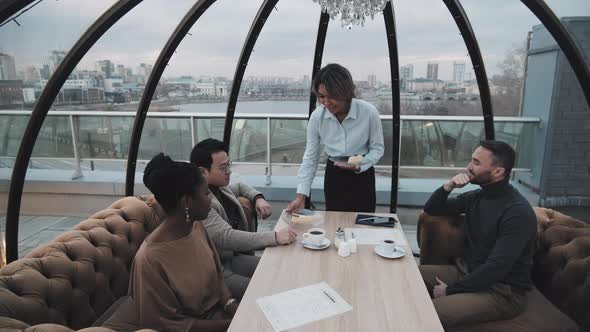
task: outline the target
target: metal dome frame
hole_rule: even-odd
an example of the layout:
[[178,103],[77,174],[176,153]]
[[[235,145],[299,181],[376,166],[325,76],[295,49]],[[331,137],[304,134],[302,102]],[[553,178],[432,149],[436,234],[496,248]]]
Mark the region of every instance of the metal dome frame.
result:
[[[9,191],[6,218],[6,251],[8,264],[18,258],[18,231],[22,193],[28,165],[31,157],[34,145],[51,105],[68,77],[82,58],[103,34],[142,0],[119,0],[108,9],[83,33],[51,76],[36,104],[29,120],[15,160]],[[147,83],[136,114],[129,150],[126,174],[126,196],[133,195],[134,190],[136,163],[140,140],[147,112],[157,85],[170,58],[184,37],[199,18],[216,0],[199,0],[187,13],[169,38],[156,61]],[[590,108],[590,65],[585,62],[583,54],[568,31],[554,13],[542,0],[520,0],[524,5],[535,15],[548,30],[564,53],[571,66],[582,89],[588,105]],[[492,105],[487,76],[478,43],[467,16],[458,0],[442,0],[448,8],[460,31],[470,55],[480,92],[486,139],[494,139],[494,127]],[[252,24],[240,56],[235,72],[231,94],[227,109],[224,132],[224,143],[229,144],[239,89],[249,58],[259,34],[278,0],[264,0]],[[399,146],[400,125],[399,74],[399,65],[394,11],[392,2],[388,2],[383,12],[387,37],[392,87],[393,117],[393,144]],[[329,18],[327,14],[321,13],[312,70],[314,75],[321,66],[323,52]],[[0,23],[4,23],[34,0],[4,0],[0,6]],[[397,206],[397,191],[399,172],[399,149],[392,149],[392,174],[390,211],[395,213]],[[315,96],[311,92],[309,114],[315,109]]]

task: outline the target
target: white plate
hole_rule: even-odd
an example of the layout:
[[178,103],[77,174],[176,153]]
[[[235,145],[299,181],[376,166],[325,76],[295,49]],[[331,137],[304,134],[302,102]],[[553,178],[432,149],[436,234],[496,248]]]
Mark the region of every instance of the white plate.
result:
[[314,215],[314,211],[313,210],[302,208],[304,209],[301,209],[294,213],[301,215],[306,215],[304,216],[310,215]]
[[308,243],[304,241],[301,242],[305,248],[311,249],[314,250],[320,250],[328,248],[331,244],[331,242],[329,239],[325,238],[324,238],[320,246],[317,245]]
[[382,245],[378,245],[374,247],[374,249],[375,253],[382,257],[387,258],[393,259],[400,258],[404,256],[405,256],[405,252],[401,247],[397,246],[395,246],[395,250],[393,251],[389,250],[383,246]]
[[307,209],[301,209],[296,212],[295,213],[299,215],[306,216],[311,216],[312,220],[309,222],[303,222],[301,221],[295,222],[292,220],[293,216],[293,214],[285,212],[285,216],[283,220],[288,224],[291,225],[310,225],[314,227],[317,227],[324,223],[324,219],[320,214],[315,212],[315,211]]

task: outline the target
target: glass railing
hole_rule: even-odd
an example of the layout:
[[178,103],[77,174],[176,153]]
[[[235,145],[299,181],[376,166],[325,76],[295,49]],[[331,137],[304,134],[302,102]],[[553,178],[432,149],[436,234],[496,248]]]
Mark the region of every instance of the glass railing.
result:
[[[134,114],[127,112],[49,112],[39,135],[31,158],[44,160],[43,166],[59,168],[59,161],[68,160],[74,164],[92,161],[123,161],[127,159],[131,131],[133,126]],[[385,172],[390,168],[392,149],[400,149],[400,167],[405,168],[452,168],[463,167],[469,162],[472,152],[484,135],[483,121],[482,117],[456,116],[402,116],[401,133],[401,142],[393,143],[391,116],[381,115],[385,142],[385,154],[377,166]],[[306,138],[307,116],[302,114],[261,114],[237,114],[234,121],[229,155],[237,163],[262,165],[271,171],[273,165],[282,167],[300,165],[304,153]],[[210,137],[222,139],[225,119],[220,113],[149,112],[142,135],[139,152],[139,161],[146,161],[161,151],[179,160],[188,160],[192,147],[200,140]],[[496,138],[507,142],[514,147],[519,157],[515,166],[519,169],[530,169],[531,156],[528,147],[532,146],[541,123],[540,118],[504,117],[495,117]],[[10,167],[10,160],[16,156],[30,113],[25,111],[0,111],[0,157],[6,167]],[[120,169],[125,170],[122,162]],[[52,167],[51,160],[56,162]]]

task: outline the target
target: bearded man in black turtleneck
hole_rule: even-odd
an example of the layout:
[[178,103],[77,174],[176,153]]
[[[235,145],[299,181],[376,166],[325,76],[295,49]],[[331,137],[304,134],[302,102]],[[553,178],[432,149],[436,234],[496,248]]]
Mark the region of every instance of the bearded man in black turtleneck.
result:
[[[423,279],[433,298],[433,303],[444,327],[449,328],[459,326],[513,318],[524,310],[524,296],[526,291],[532,288],[531,273],[537,228],[536,218],[530,203],[508,182],[515,159],[515,151],[505,142],[487,140],[480,142],[480,146],[473,152],[471,162],[467,165],[467,174],[458,174],[434,192],[426,204],[424,211],[431,215],[450,215],[465,214],[465,234],[463,256],[457,260],[457,265],[421,265],[420,269]],[[454,198],[447,197],[453,189],[463,187],[470,182],[482,188],[461,194]]]

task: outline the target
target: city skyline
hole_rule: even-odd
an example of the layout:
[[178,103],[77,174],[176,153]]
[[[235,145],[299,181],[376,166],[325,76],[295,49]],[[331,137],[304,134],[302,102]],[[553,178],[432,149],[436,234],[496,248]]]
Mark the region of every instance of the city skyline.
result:
[[[41,78],[48,79],[50,74],[53,72],[65,55],[66,52],[62,50],[52,50],[47,52],[48,56],[44,57],[43,63],[35,64],[26,64],[19,66],[14,64],[14,57],[9,54],[0,53],[0,65],[2,65],[2,59],[6,57],[12,58],[12,65],[16,67],[15,75],[20,76],[13,79],[22,79],[25,81],[37,80]],[[114,76],[125,78],[131,75],[142,75],[146,80],[151,70],[153,65],[143,63],[130,65],[117,63],[109,59],[95,60],[92,66],[83,68],[79,65],[71,74],[75,76],[78,72],[95,72],[102,73],[103,77],[110,78]],[[404,78],[403,70],[407,67],[412,67],[412,72],[411,79],[417,78],[438,79],[438,69],[439,63],[434,61],[429,61],[426,65],[436,68],[434,77],[429,77],[428,72],[425,77],[413,75],[414,64],[410,63],[405,65],[400,65],[400,77]],[[223,75],[191,74],[186,73],[181,75],[171,76],[163,76],[161,80],[166,80],[175,79],[181,77],[224,77],[228,80],[232,79]],[[372,87],[378,82],[383,83],[390,83],[390,80],[383,81],[378,78],[376,74],[371,73],[364,77],[354,77],[355,81],[368,81]],[[287,76],[265,75],[250,75],[247,77],[255,77],[262,78],[266,77],[279,78],[284,77],[304,81],[309,79],[309,75],[305,74],[297,76]],[[444,80],[456,82],[455,77],[455,68],[457,63],[463,64],[463,75],[467,76],[474,73],[465,71],[465,61],[452,61],[453,71],[452,78]],[[32,79],[27,79],[27,77],[36,77],[40,78]]]
[[[230,1],[215,3],[191,30],[191,35],[185,38],[164,73],[164,77],[176,77],[184,75],[204,75],[232,77],[241,48],[249,27],[261,1]],[[414,77],[426,77],[426,66],[429,61],[439,63],[439,78],[451,81],[454,61],[466,62],[466,75],[473,70],[466,49],[455,25],[442,1],[418,0],[410,4],[403,1],[395,1],[400,66],[414,64]],[[85,2],[83,8],[75,0],[64,0],[57,2],[43,2],[19,18],[20,26],[10,23],[0,29],[0,52],[14,55],[18,70],[23,70],[29,65],[42,62],[39,56],[55,49],[67,49],[79,36],[113,1]],[[245,75],[250,76],[275,76],[302,77],[311,71],[313,53],[320,7],[312,1],[283,0],[271,15],[259,38]],[[140,4],[103,36],[80,63],[80,68],[90,68],[98,60],[109,59],[115,63],[130,66],[140,63],[153,64],[166,40],[181,18],[193,3],[157,0]],[[492,4],[473,1],[462,1],[479,41],[489,77],[499,72],[497,65],[509,49],[524,42],[527,32],[539,21],[519,2],[504,0]],[[376,75],[378,81],[388,82],[388,60],[382,19],[379,14],[373,21],[369,19],[364,27],[354,27],[350,30],[341,28],[339,18],[330,21],[323,63],[338,62],[348,67],[356,80],[366,80],[369,75]],[[558,16],[590,15],[590,3],[584,0],[552,1],[547,1]],[[497,28],[499,20],[503,22],[502,29]],[[351,43],[355,45],[353,53],[349,50]],[[166,11],[165,17],[158,14]]]

